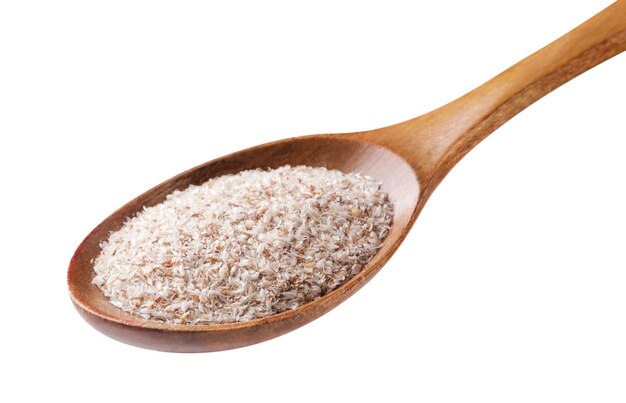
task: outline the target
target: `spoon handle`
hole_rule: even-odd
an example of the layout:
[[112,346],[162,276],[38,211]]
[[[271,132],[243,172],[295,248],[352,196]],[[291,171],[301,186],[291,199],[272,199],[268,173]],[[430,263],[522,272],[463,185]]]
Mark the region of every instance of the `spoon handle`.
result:
[[[626,50],[626,0],[619,0],[565,35],[514,65],[476,89],[449,104],[421,117],[400,124],[404,138],[396,138],[396,142],[401,142],[405,157],[416,168],[419,178],[429,191],[433,190],[454,165],[477,144],[500,126],[531,104],[571,79],[621,52]],[[394,142],[391,138],[385,142]]]

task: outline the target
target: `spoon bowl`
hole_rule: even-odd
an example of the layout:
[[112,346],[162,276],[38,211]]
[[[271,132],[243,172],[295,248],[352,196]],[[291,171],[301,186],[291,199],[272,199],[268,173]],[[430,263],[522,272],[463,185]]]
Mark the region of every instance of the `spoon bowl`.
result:
[[[419,191],[418,181],[411,166],[396,154],[378,145],[348,138],[344,135],[320,135],[303,137],[275,142],[247,149],[200,165],[170,179],[144,193],[115,212],[94,229],[80,245],[70,263],[69,278],[70,293],[77,309],[92,326],[115,339],[134,345],[158,350],[184,352],[214,351],[239,347],[260,342],[288,332],[309,322],[327,312],[354,293],[376,274],[393,253],[405,236],[415,213]],[[145,319],[126,312],[112,305],[98,288],[91,283],[93,276],[92,260],[100,253],[100,243],[106,240],[111,232],[120,228],[126,219],[140,212],[144,206],[151,206],[162,202],[168,193],[202,183],[211,178],[254,168],[276,168],[287,164],[293,165],[321,166],[346,172],[360,172],[373,177],[380,182],[394,204],[394,223],[380,250],[363,270],[340,287],[313,302],[286,312],[247,322],[205,325],[180,325]]]
[[[87,322],[108,336],[133,345],[158,350],[180,352],[200,352],[224,350],[253,344],[284,334],[313,320],[334,308],[358,290],[382,268],[402,242],[431,194],[444,177],[460,159],[483,139],[530,104],[576,76],[626,49],[626,0],[619,0],[569,33],[515,65],[469,93],[438,109],[414,119],[384,128],[364,132],[297,137],[251,148],[208,162],[184,172],[147,191],[113,213],[92,231],[79,246],[70,262],[68,273],[69,292],[74,305]],[[381,183],[394,205],[393,224],[380,250],[362,271],[336,289],[316,300],[289,311],[247,322],[205,325],[179,325],[141,318],[114,307],[92,282],[94,275],[92,261],[100,251],[100,245],[130,217],[147,207],[160,203],[170,193],[218,176],[256,168],[276,168],[287,164],[329,168],[368,175]]]

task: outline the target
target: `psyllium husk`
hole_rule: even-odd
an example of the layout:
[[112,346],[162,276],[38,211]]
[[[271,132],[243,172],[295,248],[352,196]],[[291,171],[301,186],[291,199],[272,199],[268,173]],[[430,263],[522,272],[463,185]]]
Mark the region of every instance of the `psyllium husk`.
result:
[[147,208],[128,220],[101,245],[101,252],[94,261],[94,281],[113,305],[144,318],[180,324],[206,324],[249,321],[289,310],[321,297],[357,274],[376,254],[392,225],[393,207],[380,183],[362,174],[302,166],[284,166],[273,170],[250,170],[214,178],[200,185],[171,193],[162,203]]

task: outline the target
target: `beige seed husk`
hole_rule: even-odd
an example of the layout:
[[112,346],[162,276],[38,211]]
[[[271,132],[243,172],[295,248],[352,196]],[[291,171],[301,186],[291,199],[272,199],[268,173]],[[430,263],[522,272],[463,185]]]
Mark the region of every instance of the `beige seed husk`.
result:
[[285,166],[271,170],[250,170],[211,179],[203,184],[169,194],[164,202],[147,208],[128,220],[101,245],[101,252],[94,261],[94,281],[113,305],[144,318],[180,324],[204,324],[248,321],[292,309],[321,297],[357,274],[375,255],[389,231],[393,215],[393,206],[380,184],[371,178],[357,173],[345,173],[320,167]]

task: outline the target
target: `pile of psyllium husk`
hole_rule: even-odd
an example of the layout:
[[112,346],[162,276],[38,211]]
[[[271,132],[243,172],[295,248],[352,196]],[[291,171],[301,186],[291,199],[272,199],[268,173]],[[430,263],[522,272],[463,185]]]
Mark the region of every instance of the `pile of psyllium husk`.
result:
[[95,276],[93,280],[113,305],[144,318],[180,324],[207,324],[248,321],[292,309],[323,296],[357,274],[376,254],[392,224],[393,205],[379,183],[362,174],[302,166],[284,166],[273,170],[250,170],[211,179],[203,184],[172,193],[161,203],[147,208],[128,220],[101,245],[101,252],[94,261]]

